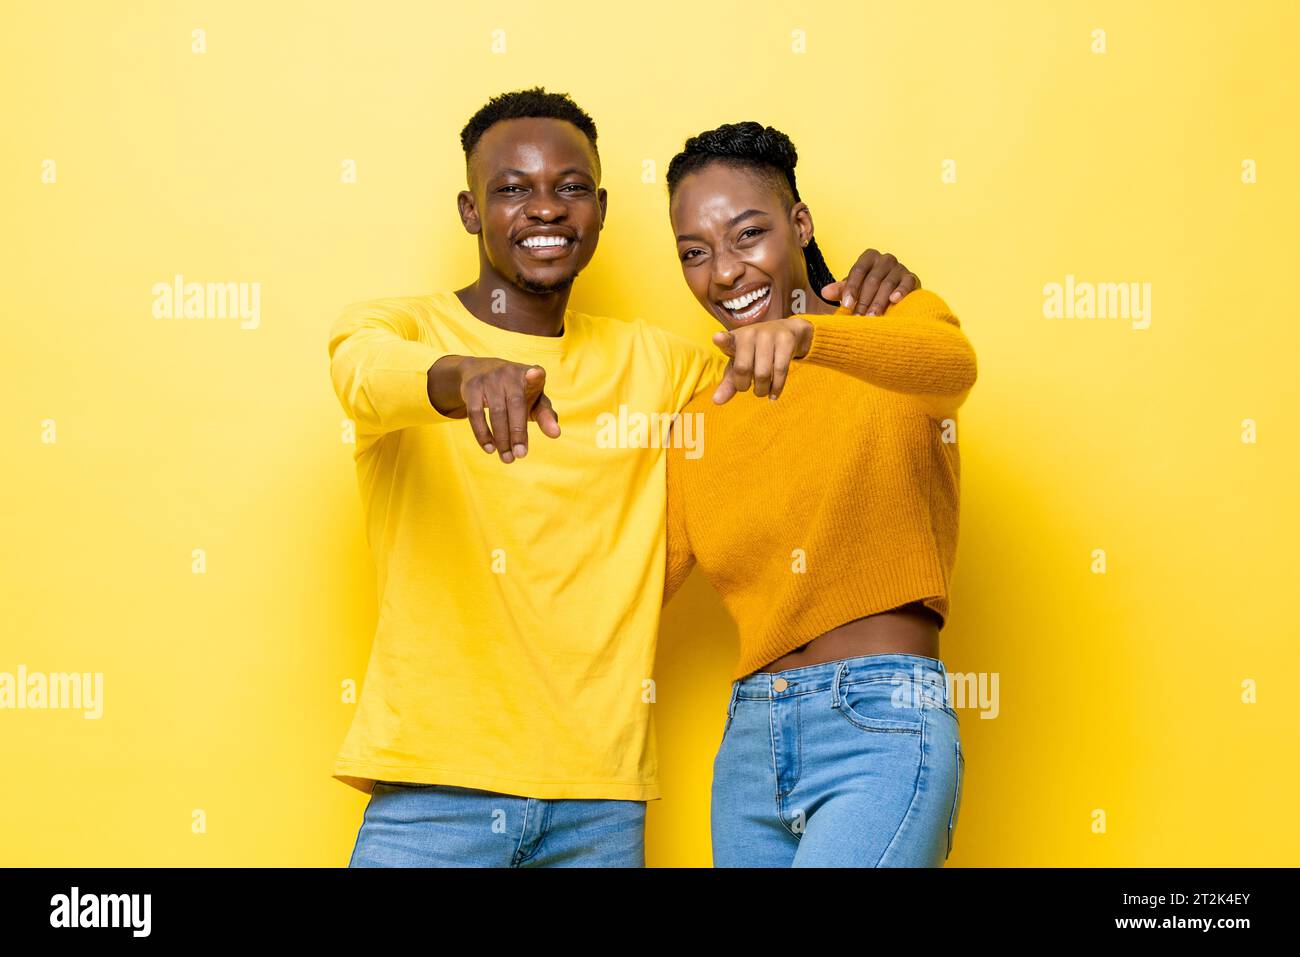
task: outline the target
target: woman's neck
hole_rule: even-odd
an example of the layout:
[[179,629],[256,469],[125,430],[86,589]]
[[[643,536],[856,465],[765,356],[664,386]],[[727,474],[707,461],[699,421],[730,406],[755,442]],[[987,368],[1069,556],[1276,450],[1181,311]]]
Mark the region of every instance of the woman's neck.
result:
[[806,282],[802,288],[807,306],[805,314],[814,315],[826,315],[833,314],[839,306],[827,302],[809,288]]

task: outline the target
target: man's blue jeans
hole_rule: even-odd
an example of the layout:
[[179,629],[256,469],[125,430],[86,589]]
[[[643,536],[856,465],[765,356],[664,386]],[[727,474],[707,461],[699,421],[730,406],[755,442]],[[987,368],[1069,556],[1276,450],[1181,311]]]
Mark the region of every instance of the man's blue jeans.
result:
[[964,765],[957,714],[951,707],[946,671],[939,660],[905,653],[857,657],[773,673],[758,672],[734,682],[722,743],[715,760],[712,796],[712,842],[715,867],[872,866],[942,866],[950,853],[959,810]]
[[542,800],[450,786],[376,781],[348,867],[644,867],[645,802],[621,800]]

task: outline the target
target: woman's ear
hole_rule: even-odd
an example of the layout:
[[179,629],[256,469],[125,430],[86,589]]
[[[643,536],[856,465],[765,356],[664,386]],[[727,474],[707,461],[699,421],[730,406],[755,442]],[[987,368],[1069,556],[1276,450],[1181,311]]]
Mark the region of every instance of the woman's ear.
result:
[[801,201],[794,204],[791,210],[791,222],[801,247],[807,247],[813,238],[814,232],[814,226],[809,207]]

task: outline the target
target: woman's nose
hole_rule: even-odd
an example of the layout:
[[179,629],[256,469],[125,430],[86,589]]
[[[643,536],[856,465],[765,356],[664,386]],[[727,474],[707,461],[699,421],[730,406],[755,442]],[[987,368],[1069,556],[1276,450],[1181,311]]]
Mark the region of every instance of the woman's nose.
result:
[[716,255],[713,262],[713,280],[716,285],[726,287],[733,285],[735,281],[744,271],[744,264],[733,257],[722,255]]

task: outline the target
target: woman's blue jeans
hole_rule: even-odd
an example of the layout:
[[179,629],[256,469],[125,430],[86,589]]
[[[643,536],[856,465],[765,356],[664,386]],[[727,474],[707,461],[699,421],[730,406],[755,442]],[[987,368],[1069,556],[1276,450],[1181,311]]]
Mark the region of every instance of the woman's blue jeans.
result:
[[951,706],[946,670],[938,659],[908,654],[879,654],[840,660],[773,673],[758,672],[734,682],[722,742],[714,763],[711,818],[714,865],[718,867],[812,867],[942,866],[951,852],[960,804],[964,765],[957,714]]

